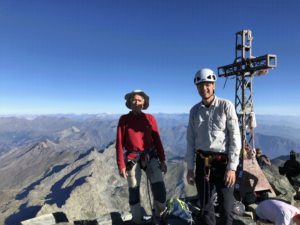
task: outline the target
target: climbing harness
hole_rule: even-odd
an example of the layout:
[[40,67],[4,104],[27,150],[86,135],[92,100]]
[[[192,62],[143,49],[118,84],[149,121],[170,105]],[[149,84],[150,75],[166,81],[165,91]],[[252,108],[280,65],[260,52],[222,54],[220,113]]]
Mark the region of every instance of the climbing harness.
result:
[[[157,154],[155,150],[152,148],[142,151],[128,150],[126,152],[127,163],[126,164],[126,170],[129,171],[131,170],[136,163],[139,163],[142,170],[143,169],[146,173],[147,193],[150,207],[152,215],[153,218],[154,216],[154,209],[151,196],[150,188],[151,182],[150,184],[150,179],[147,173],[148,165],[152,158],[157,158]],[[129,155],[131,154],[135,155],[135,157],[131,159],[128,158],[128,154]],[[128,169],[127,167],[128,164]]]
[[218,161],[227,162],[227,155],[223,154],[207,154],[200,150],[198,150],[197,153],[204,162],[204,172],[206,181],[209,182],[210,173],[211,169],[211,163],[214,161]]
[[215,196],[211,196],[210,185],[210,178],[212,163],[213,162],[217,161],[218,162],[226,163],[227,161],[227,156],[226,154],[218,153],[209,153],[199,150],[197,150],[197,155],[203,160],[203,164],[204,180],[202,189],[203,191],[201,206],[201,215],[203,218],[205,210],[204,210],[207,200],[209,203],[209,199],[213,201],[214,201]]
[[[146,171],[147,166],[150,161],[153,157],[157,157],[157,155],[156,151],[152,148],[142,151],[130,150],[126,150],[126,151],[125,155],[127,160],[126,166],[126,170],[129,171],[131,170],[136,163],[139,163],[141,167],[144,171]],[[127,167],[127,163],[128,165],[128,170]],[[133,155],[135,156],[132,156]]]

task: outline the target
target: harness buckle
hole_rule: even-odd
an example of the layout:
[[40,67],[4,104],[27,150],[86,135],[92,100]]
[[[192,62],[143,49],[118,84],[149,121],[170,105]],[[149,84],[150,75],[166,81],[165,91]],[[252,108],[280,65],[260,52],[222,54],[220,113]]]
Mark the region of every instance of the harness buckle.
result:
[[210,167],[211,165],[210,164],[212,160],[212,157],[210,156],[206,156],[208,157],[203,157],[204,159],[204,163],[205,167]]

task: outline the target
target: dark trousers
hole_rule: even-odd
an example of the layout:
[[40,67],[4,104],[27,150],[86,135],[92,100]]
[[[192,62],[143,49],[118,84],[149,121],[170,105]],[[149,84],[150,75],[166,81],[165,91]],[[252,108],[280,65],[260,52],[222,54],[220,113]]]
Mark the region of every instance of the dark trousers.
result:
[[[210,211],[204,213],[201,224],[210,225],[217,225],[215,224],[224,225],[232,225],[233,221],[232,209],[234,200],[234,187],[229,188],[225,186],[224,177],[226,170],[227,163],[224,161],[211,161],[210,174],[208,182],[205,177],[207,171],[205,171],[204,161],[197,153],[196,162],[196,176],[195,178],[197,190],[201,205],[201,208]],[[215,214],[215,210],[211,203],[211,199],[214,193],[217,193],[218,205],[218,212],[220,216],[216,221]]]

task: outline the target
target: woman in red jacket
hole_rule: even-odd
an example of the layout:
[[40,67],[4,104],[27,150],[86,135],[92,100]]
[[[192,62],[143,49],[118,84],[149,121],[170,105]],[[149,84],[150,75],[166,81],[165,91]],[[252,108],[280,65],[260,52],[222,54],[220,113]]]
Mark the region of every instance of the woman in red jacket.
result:
[[142,90],[135,90],[125,95],[126,105],[131,111],[127,114],[120,117],[117,130],[116,145],[117,160],[120,176],[121,176],[127,179],[129,188],[129,203],[132,214],[132,221],[136,224],[144,224],[140,201],[140,194],[139,190],[141,178],[141,170],[143,169],[151,183],[151,187],[154,199],[154,206],[156,223],[160,225],[167,224],[162,215],[166,207],[166,191],[162,173],[166,173],[167,169],[164,151],[160,137],[158,127],[155,118],[150,114],[141,112],[149,107],[149,98]]

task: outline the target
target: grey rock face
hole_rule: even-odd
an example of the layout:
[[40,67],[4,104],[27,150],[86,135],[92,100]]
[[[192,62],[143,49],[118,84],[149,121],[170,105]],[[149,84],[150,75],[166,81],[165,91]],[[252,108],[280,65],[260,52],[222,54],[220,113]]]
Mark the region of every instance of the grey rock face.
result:
[[277,167],[271,166],[273,167],[268,167],[263,169],[263,171],[265,175],[275,192],[277,196],[275,197],[277,198],[285,200],[289,202],[294,203],[294,197],[296,193],[296,192],[292,185],[291,185],[286,177],[279,174],[278,169]]

